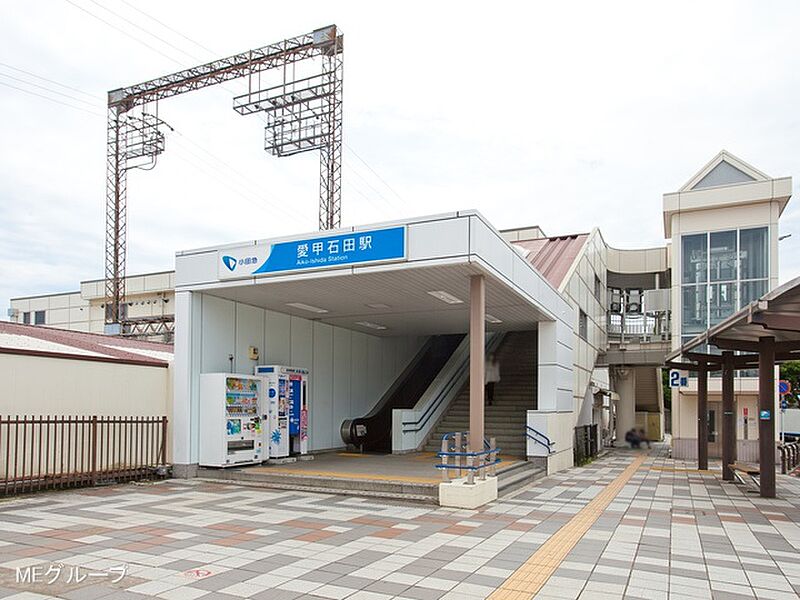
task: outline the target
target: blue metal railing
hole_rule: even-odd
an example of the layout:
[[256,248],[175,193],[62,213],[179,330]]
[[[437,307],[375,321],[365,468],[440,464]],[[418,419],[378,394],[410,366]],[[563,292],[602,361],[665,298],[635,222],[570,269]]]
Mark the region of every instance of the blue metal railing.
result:
[[555,446],[555,442],[545,435],[529,425],[526,424],[526,434],[527,438],[532,439],[536,443],[546,448],[549,454],[554,453],[553,447]]
[[[466,439],[467,441],[468,432],[448,432],[442,436],[442,440],[448,440],[453,438],[459,433],[464,436],[462,446],[464,448],[467,444]],[[484,438],[484,446],[487,450],[491,448],[490,443],[488,439]],[[493,450],[499,454],[502,449],[498,447]],[[436,454],[442,457],[442,451]],[[455,455],[455,453],[448,453],[448,455]]]
[[[442,447],[451,448],[450,440],[453,440],[453,450],[442,450],[436,454],[441,459],[441,463],[435,465],[435,468],[442,470],[444,480],[449,481],[449,470],[454,469],[459,471],[459,475],[462,470],[467,472],[468,480],[471,484],[476,472],[484,479],[487,467],[490,471],[490,475],[495,475],[495,466],[501,462],[499,456],[500,448],[492,447],[490,441],[484,438],[484,450],[476,452],[467,451],[468,437],[466,432],[447,432],[442,437]],[[453,461],[451,465],[449,461],[451,457]]]

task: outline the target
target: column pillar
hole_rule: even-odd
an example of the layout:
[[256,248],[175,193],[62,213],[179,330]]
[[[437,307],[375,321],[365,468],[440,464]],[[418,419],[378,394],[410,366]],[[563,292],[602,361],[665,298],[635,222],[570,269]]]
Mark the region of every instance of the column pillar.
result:
[[697,377],[698,381],[697,408],[697,443],[698,469],[703,470],[708,470],[708,364],[701,361],[698,365]]
[[775,383],[774,378],[775,356],[775,339],[771,337],[762,337],[759,341],[759,374],[758,409],[760,483],[760,496],[767,498],[774,498],[776,494],[775,453]]
[[192,372],[195,340],[192,335],[195,328],[193,320],[196,316],[193,306],[196,299],[192,292],[176,292],[175,297],[175,339],[174,343],[175,353],[172,367],[173,379],[172,411],[168,431],[171,441],[169,461],[173,464],[173,473],[176,478],[186,478],[195,476],[198,460],[196,419],[197,409],[193,401],[193,389],[194,373]]
[[485,331],[485,281],[483,275],[473,275],[470,279],[470,343],[469,414],[470,452],[478,452],[483,450],[484,430]]
[[729,465],[735,462],[736,436],[736,417],[734,397],[734,377],[733,352],[727,351],[723,353],[722,376],[722,468],[723,480],[731,481],[734,479],[733,472]]
[[636,382],[636,370],[632,367],[624,367],[617,370],[614,381],[615,386],[615,390],[618,394],[619,398],[616,409],[616,446],[623,447],[626,445],[625,438],[626,433],[635,427],[635,420],[636,400],[635,396]]

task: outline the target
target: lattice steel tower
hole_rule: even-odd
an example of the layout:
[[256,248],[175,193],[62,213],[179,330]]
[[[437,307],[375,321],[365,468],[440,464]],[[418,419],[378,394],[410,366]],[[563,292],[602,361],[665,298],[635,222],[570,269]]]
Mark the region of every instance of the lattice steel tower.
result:
[[[261,113],[265,118],[265,151],[280,157],[316,150],[320,151],[319,229],[339,228],[341,221],[342,109],[343,85],[343,36],[334,24],[278,43],[245,52],[108,93],[105,274],[106,290],[105,312],[107,331],[127,335],[171,332],[174,324],[170,318],[128,319],[125,301],[127,172],[134,168],[149,169],[155,167],[157,156],[165,150],[164,128],[170,128],[158,115],[159,100],[240,78],[248,78],[248,93],[233,98],[233,109],[243,115]],[[262,73],[280,68],[281,82],[262,88]],[[297,76],[297,65],[309,65],[310,74]]]

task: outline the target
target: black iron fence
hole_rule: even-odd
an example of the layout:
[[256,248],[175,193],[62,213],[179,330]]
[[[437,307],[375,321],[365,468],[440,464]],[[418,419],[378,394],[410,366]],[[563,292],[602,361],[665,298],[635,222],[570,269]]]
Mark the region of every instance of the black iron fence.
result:
[[166,464],[167,416],[151,417],[48,416],[17,416],[0,417],[0,495],[11,495],[41,490],[88,486],[147,478],[161,471]]
[[576,465],[584,464],[591,459],[598,455],[600,448],[597,424],[576,427],[574,431],[574,440],[573,444],[574,460]]

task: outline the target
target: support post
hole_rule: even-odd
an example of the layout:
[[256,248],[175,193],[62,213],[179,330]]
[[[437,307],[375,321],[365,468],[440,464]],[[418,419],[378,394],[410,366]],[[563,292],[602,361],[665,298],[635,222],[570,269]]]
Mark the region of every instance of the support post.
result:
[[473,275],[470,279],[470,367],[469,390],[470,405],[469,416],[469,448],[471,452],[479,452],[483,450],[484,430],[484,420],[485,338],[485,281],[483,275]]
[[98,442],[97,431],[97,416],[93,415],[91,418],[90,441],[91,449],[91,485],[94,486],[97,484],[97,446]]
[[447,439],[442,439],[441,450],[442,454],[441,459],[441,463],[445,466],[442,470],[442,480],[447,483],[450,479],[449,475],[448,462],[448,457],[446,454],[448,451],[448,443]]
[[167,461],[167,426],[168,420],[166,416],[162,416],[161,423],[161,458],[160,465],[166,465]]
[[723,480],[734,481],[733,471],[729,466],[735,462],[736,434],[736,417],[734,397],[734,377],[733,352],[727,351],[723,353],[722,378],[722,469]]
[[699,362],[697,374],[698,382],[697,407],[697,440],[698,470],[708,470],[708,364],[704,362]]
[[759,341],[759,389],[758,393],[759,403],[759,418],[758,422],[759,434],[760,496],[766,498],[774,498],[776,494],[775,455],[775,383],[774,379],[775,357],[775,339],[771,337],[762,337]]
[[[457,454],[463,452],[462,432],[454,432],[454,449]],[[461,477],[462,473],[463,457],[459,455],[456,455],[454,463],[458,465],[457,477]]]

